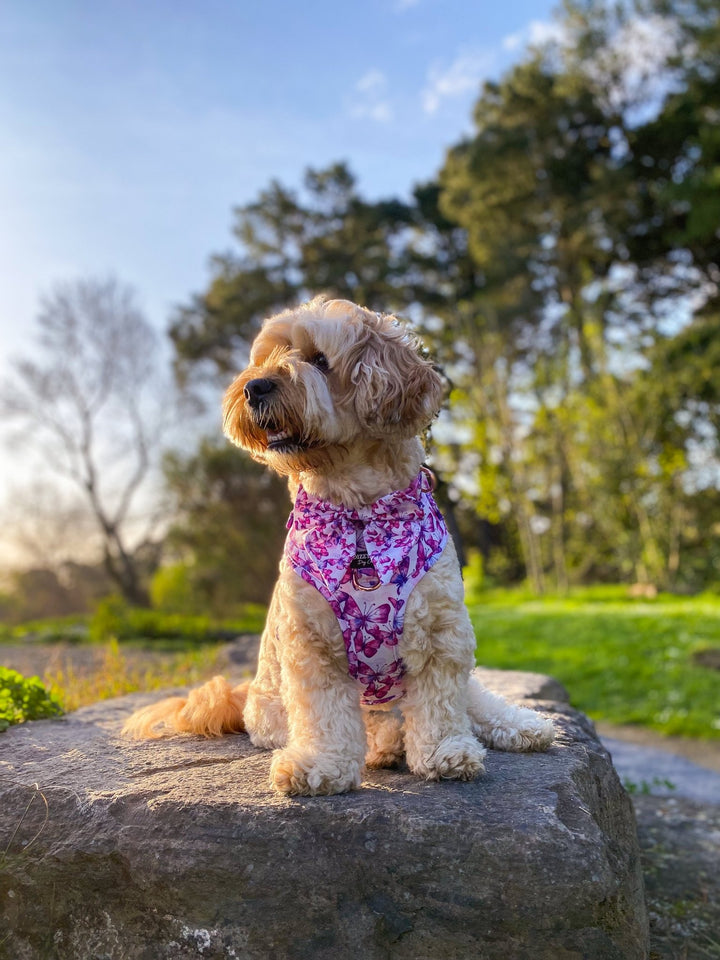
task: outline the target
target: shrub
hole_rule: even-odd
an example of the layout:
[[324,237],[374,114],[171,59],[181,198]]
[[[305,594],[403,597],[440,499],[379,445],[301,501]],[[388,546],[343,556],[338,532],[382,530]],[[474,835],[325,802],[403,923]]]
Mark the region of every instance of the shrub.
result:
[[188,614],[193,614],[197,612],[198,599],[195,595],[190,569],[182,562],[158,568],[153,576],[150,587],[150,596],[153,607],[160,610]]
[[467,564],[463,569],[463,576],[465,588],[465,595],[468,603],[477,602],[482,596],[483,592],[486,587],[484,566],[482,553],[478,550],[472,550],[468,552]]
[[22,622],[13,626],[6,624],[0,624],[0,643],[24,642],[30,640],[42,643],[57,643],[66,642],[73,643],[82,642],[88,638],[87,618],[84,614],[70,616],[54,617]]
[[0,732],[4,731],[12,724],[57,716],[63,712],[59,702],[47,692],[39,678],[35,676],[28,678],[16,671],[5,667],[0,667]]
[[92,642],[99,643],[113,637],[120,639],[122,634],[124,621],[127,608],[122,598],[116,595],[110,595],[99,602],[94,613],[91,618],[89,628],[89,637]]
[[112,638],[119,640],[183,641],[193,643],[201,643],[232,639],[241,633],[259,633],[263,628],[266,609],[259,604],[246,604],[243,609],[243,616],[237,619],[218,621],[208,617],[187,615],[127,606],[122,599],[115,595],[102,600],[90,622],[90,639],[95,642],[106,642]]

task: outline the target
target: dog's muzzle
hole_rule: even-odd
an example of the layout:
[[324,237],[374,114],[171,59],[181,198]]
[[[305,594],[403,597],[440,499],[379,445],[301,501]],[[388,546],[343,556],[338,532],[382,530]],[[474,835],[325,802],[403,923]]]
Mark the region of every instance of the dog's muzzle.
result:
[[266,433],[267,449],[275,452],[286,453],[296,452],[306,448],[307,444],[287,430],[282,428],[270,412],[270,407],[277,391],[277,383],[269,378],[256,378],[248,382],[245,386],[243,392],[248,405],[252,411],[254,420]]
[[244,388],[244,395],[251,408],[256,409],[261,406],[276,389],[276,384],[271,380],[267,378],[256,378],[248,382]]

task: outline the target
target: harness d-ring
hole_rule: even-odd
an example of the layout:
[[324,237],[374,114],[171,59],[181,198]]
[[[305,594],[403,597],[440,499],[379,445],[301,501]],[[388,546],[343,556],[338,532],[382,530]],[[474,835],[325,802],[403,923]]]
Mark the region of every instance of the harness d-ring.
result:
[[355,588],[360,591],[371,592],[378,589],[381,585],[380,579],[372,568],[377,582],[372,585],[363,585],[358,579],[358,575],[361,571],[357,569],[352,569],[352,583]]

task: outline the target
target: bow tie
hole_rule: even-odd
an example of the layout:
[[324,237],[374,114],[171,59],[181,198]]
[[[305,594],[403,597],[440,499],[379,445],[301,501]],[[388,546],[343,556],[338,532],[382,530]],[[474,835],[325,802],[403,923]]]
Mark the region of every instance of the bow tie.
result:
[[388,494],[370,505],[357,508],[349,508],[313,497],[300,487],[288,525],[294,545],[312,559],[317,570],[330,591],[335,592],[357,551],[358,533],[362,533],[366,550],[383,585],[389,583],[403,560],[420,538],[425,510],[423,500],[429,486],[426,476],[421,472],[406,489]]

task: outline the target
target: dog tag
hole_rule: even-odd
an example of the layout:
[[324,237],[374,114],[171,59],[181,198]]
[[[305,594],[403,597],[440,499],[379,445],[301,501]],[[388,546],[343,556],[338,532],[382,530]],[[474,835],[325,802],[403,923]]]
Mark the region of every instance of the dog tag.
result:
[[350,565],[352,573],[352,581],[354,586],[357,590],[368,591],[372,591],[376,589],[380,586],[381,582],[376,572],[364,543],[362,533],[358,530],[356,552],[355,556]]

